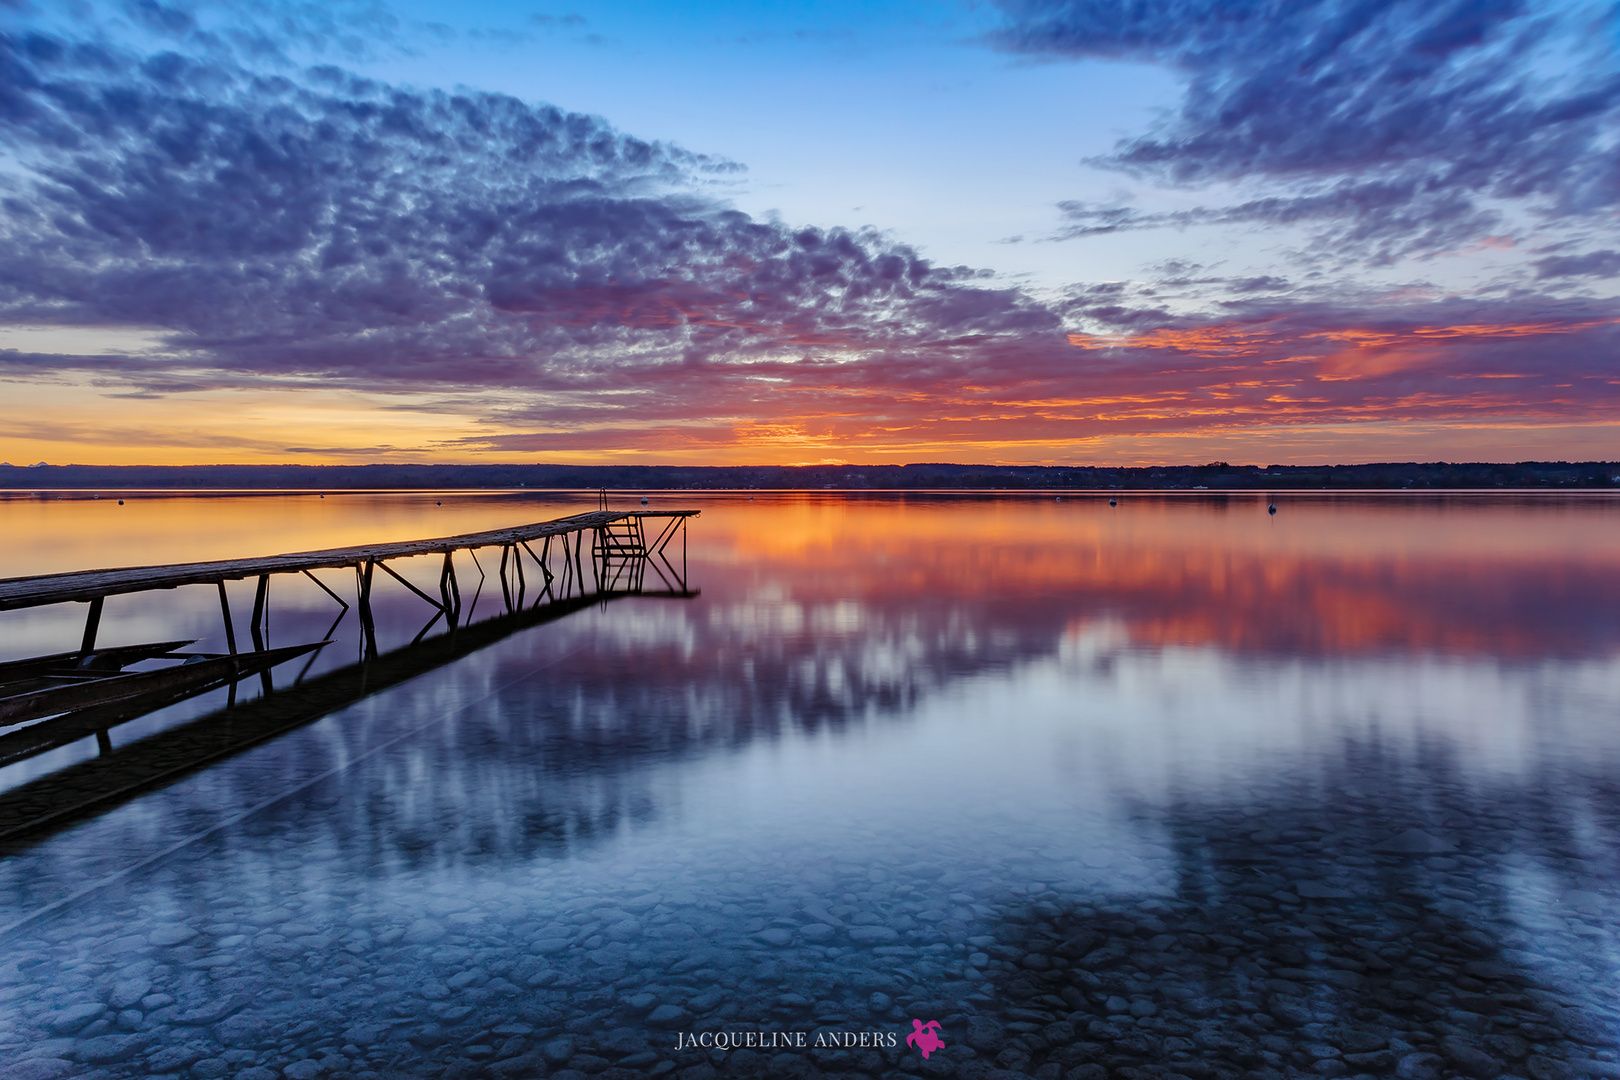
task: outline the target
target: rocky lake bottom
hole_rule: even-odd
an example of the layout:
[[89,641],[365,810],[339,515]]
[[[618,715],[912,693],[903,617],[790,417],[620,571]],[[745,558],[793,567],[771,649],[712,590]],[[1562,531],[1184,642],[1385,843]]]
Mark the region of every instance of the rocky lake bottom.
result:
[[[1325,1076],[1557,1080],[1620,1076],[1614,954],[1616,898],[1601,849],[1620,821],[1618,795],[1596,776],[1580,788],[1584,804],[1606,809],[1577,836],[1560,810],[1573,782],[1491,806],[1440,767],[1411,771],[1370,754],[1340,770],[1338,786],[1270,784],[1252,804],[1144,809],[1164,842],[1139,845],[1120,860],[1057,861],[1050,846],[980,852],[972,859],[802,862],[755,851],[735,870],[719,858],[669,856],[641,871],[556,862],[415,889],[311,866],[300,820],[343,808],[344,792],[317,784],[256,830],[196,843],[167,860],[141,888],[142,916],[37,923],[12,934],[0,980],[0,1077],[10,1080],[173,1076],[246,1080],[416,1077],[475,1078],[942,1077],[1063,1080]],[[913,1019],[938,1021],[942,1047],[925,1058],[904,1040]],[[255,858],[219,867],[222,853],[246,846]],[[878,1046],[843,1046],[862,1032],[882,1033]]]

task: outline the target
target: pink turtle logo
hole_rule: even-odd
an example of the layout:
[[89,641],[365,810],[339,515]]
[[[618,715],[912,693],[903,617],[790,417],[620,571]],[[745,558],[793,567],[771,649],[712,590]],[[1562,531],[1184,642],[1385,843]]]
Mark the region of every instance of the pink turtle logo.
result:
[[914,1032],[906,1037],[907,1045],[917,1047],[925,1061],[933,1051],[940,1049],[945,1045],[936,1032],[941,1024],[937,1021],[930,1021],[926,1024],[917,1019],[913,1019]]

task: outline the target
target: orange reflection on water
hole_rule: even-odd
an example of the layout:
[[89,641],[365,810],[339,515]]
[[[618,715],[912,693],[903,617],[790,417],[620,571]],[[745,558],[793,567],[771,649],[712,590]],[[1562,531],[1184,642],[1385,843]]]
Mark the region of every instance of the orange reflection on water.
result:
[[[1204,645],[1239,652],[1346,654],[1416,651],[1505,657],[1606,655],[1620,645],[1620,500],[1607,496],[1492,496],[1120,495],[1117,508],[1103,495],[848,495],[837,493],[734,494],[655,492],[650,508],[698,507],[704,513],[690,525],[691,580],[711,599],[750,607],[748,618],[819,634],[859,633],[866,625],[906,625],[923,635],[966,623],[992,633],[1058,634],[1077,620],[1111,619],[1139,646]],[[17,496],[0,500],[0,523],[7,538],[0,576],[227,558],[456,534],[594,510],[595,494],[469,493],[282,494],[218,497],[128,494],[99,499]],[[615,509],[639,509],[639,495],[611,495]],[[1270,498],[1281,507],[1275,518],[1264,512]]]
[[[700,529],[720,564],[784,584],[784,600],[811,607],[850,601],[887,608],[972,606],[987,624],[1047,622],[1065,612],[1118,620],[1140,646],[1209,645],[1235,651],[1342,653],[1417,651],[1516,657],[1609,653],[1620,639],[1620,500],[1601,498],[1286,499],[1275,519],[1265,513],[1266,496],[1191,498],[1125,496],[1116,509],[1097,497],[860,501],[798,497],[765,505],[722,504],[706,512]],[[705,587],[733,587],[706,574]]]

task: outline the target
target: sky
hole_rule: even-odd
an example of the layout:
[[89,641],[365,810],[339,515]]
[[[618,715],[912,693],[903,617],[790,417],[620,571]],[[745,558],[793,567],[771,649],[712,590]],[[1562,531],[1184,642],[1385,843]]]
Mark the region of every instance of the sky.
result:
[[1004,0],[727,4],[148,0],[0,1],[0,461],[96,464],[379,461],[742,464],[957,462],[1099,464],[1620,459],[1620,4],[1497,0]]

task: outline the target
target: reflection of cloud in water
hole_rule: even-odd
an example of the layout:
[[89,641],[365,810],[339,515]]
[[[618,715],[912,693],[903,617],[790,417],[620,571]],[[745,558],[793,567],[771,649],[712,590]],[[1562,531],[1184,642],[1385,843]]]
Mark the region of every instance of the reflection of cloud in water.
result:
[[[1011,802],[1024,829],[1051,831],[1053,821],[1081,831],[1067,842],[1082,850],[1127,853],[1139,832],[1120,823],[1121,801],[1158,805],[1170,797],[1222,799],[1279,773],[1331,778],[1345,742],[1373,743],[1403,761],[1445,746],[1471,783],[1523,777],[1583,756],[1613,757],[1613,737],[1592,718],[1613,715],[1620,693],[1613,666],[1592,661],[1511,666],[1444,658],[1244,659],[1209,648],[1143,648],[1119,619],[1077,619],[1062,601],[998,624],[993,610],[930,620],[900,605],[843,601],[798,605],[791,616],[772,615],[782,601],[735,604],[627,603],[513,639],[325,723],[282,755],[267,747],[248,770],[203,779],[186,790],[213,792],[193,810],[175,810],[191,823],[361,754],[404,728],[452,717],[363,767],[356,781],[377,789],[376,803],[355,818],[331,817],[334,845],[357,854],[375,844],[417,867],[443,859],[518,859],[588,849],[685,807],[688,764],[775,748],[798,757],[796,784],[833,785],[837,771],[865,778],[869,786],[839,794],[874,815],[932,816],[966,837],[983,828],[981,808]],[[821,757],[810,749],[823,731],[859,741]],[[766,617],[817,631],[762,632]],[[872,770],[840,760],[842,754],[876,754]]]
[[931,628],[953,617],[971,616],[982,627],[1016,627],[1064,605],[1070,616],[1119,618],[1141,645],[1199,644],[1239,653],[1281,656],[1435,653],[1508,659],[1611,655],[1620,642],[1620,577],[1612,502],[1602,499],[1363,498],[1325,501],[1294,493],[1276,520],[1266,520],[1264,496],[1207,501],[1132,495],[1115,510],[1091,498],[1059,504],[1012,500],[958,501],[923,507],[902,502],[861,506],[789,504],[755,515],[723,504],[704,512],[705,550],[728,550],[729,558],[704,565],[705,589],[729,603],[780,601],[780,620],[816,606],[854,599],[868,609],[906,607]]
[[1520,774],[1554,761],[1620,754],[1620,733],[1604,720],[1620,706],[1620,664],[1596,660],[1546,661],[1509,666],[1462,658],[1396,656],[1344,659],[1235,657],[1213,648],[1144,648],[1117,620],[1079,621],[1068,628],[1054,663],[1035,663],[1019,674],[1030,696],[1071,717],[1061,736],[1078,753],[1111,753],[1110,774],[1117,786],[1137,785],[1152,798],[1171,784],[1220,787],[1277,768],[1332,771],[1331,747],[1339,740],[1371,740],[1411,756],[1425,743],[1442,742],[1465,761],[1469,775]]
[[[1445,755],[1462,784],[1497,799],[1588,761],[1613,760],[1614,736],[1591,718],[1613,714],[1620,692],[1610,666],[1591,662],[1510,667],[1444,658],[1255,661],[1197,648],[1154,650],[1133,645],[1116,622],[1073,623],[1053,654],[1040,649],[1040,632],[999,637],[968,621],[928,635],[881,610],[863,609],[854,632],[753,637],[698,607],[627,607],[512,641],[449,672],[422,717],[487,689],[493,698],[365,768],[363,783],[378,788],[377,810],[360,820],[332,822],[357,852],[380,842],[406,864],[566,855],[639,831],[681,828],[661,818],[704,817],[693,801],[693,776],[760,768],[766,754],[786,756],[781,804],[761,813],[827,841],[859,820],[929,821],[967,845],[987,836],[986,806],[1019,838],[1070,858],[1135,862],[1165,838],[1153,807],[1231,801],[1284,775],[1328,787],[1344,769],[1347,747],[1374,747],[1398,768]],[[327,726],[333,758],[364,753],[367,737],[404,721],[397,701],[366,723]],[[841,806],[797,821],[782,806],[835,789]],[[1087,880],[1106,888],[1110,872],[1094,866]]]

